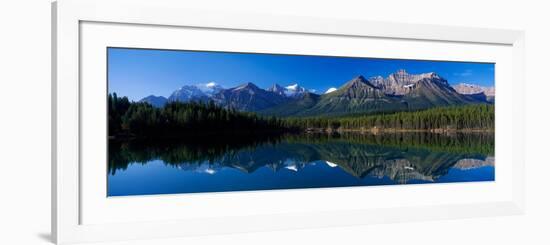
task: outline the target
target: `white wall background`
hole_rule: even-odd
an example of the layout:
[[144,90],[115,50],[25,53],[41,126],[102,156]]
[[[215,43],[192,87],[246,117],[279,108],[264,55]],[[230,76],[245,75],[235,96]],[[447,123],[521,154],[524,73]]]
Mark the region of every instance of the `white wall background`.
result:
[[[471,0],[451,1],[431,0],[377,0],[369,2],[364,0],[313,1],[283,0],[253,1],[241,0],[224,1],[197,0],[189,2],[189,8],[248,11],[259,13],[284,14],[323,17],[363,19],[403,22],[502,28],[520,28],[526,30],[527,52],[527,215],[520,216],[368,226],[346,227],[323,229],[284,231],[150,241],[114,243],[119,244],[276,244],[297,243],[318,244],[373,243],[389,244],[398,243],[421,244],[501,244],[505,243],[518,244],[524,243],[549,244],[550,216],[550,195],[548,177],[550,170],[548,139],[550,83],[549,69],[550,19],[545,1],[507,1],[491,0],[487,1]],[[50,0],[13,0],[2,2],[0,9],[0,193],[0,244],[48,244],[50,225]]]

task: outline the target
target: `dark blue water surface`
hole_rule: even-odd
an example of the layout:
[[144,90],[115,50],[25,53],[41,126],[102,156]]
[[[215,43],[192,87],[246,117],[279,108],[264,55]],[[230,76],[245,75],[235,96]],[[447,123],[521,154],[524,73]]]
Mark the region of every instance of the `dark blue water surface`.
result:
[[280,189],[360,186],[429,183],[494,181],[494,139],[492,134],[459,134],[449,135],[421,133],[379,135],[365,134],[310,134],[248,139],[244,137],[232,137],[216,138],[208,137],[183,140],[145,141],[109,141],[109,149],[108,196],[190,193]]

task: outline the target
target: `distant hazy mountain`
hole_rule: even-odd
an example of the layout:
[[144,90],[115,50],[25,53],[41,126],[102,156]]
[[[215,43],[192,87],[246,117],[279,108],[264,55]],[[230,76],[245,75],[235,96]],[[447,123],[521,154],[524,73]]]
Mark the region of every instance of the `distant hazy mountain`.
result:
[[213,95],[212,98],[215,102],[223,106],[243,111],[256,111],[284,103],[288,99],[277,93],[261,89],[252,83],[247,83],[237,87],[223,90]]
[[285,87],[286,91],[285,94],[288,96],[296,96],[304,93],[308,91],[303,87],[300,86],[296,83]]
[[185,102],[192,101],[198,101],[207,99],[209,96],[198,87],[194,85],[185,85],[180,88],[176,90],[168,97],[168,101],[172,102],[173,101]]
[[168,99],[162,96],[158,96],[150,95],[138,101],[141,102],[145,102],[150,104],[155,107],[159,108],[164,106],[167,103]]
[[272,92],[273,92],[283,96],[290,97],[295,97],[303,94],[307,92],[311,92],[305,88],[300,86],[296,83],[283,87],[279,84],[275,84],[271,87],[266,90]]
[[473,94],[484,93],[488,96],[494,96],[495,94],[495,88],[493,87],[486,87],[472,84],[464,83],[460,83],[458,84],[453,86],[453,87],[458,93],[465,94]]
[[453,87],[457,92],[461,94],[468,95],[471,97],[479,99],[479,100],[484,99],[490,102],[494,102],[495,91],[495,87],[486,87],[472,84],[464,83],[460,83],[458,84],[453,86]]

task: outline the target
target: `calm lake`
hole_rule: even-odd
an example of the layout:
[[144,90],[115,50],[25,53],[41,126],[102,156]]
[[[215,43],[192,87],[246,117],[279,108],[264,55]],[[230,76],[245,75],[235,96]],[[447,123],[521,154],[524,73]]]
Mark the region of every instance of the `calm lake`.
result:
[[253,137],[230,136],[224,137],[198,137],[181,140],[143,141],[133,140],[125,141],[109,140],[108,187],[108,196],[116,196],[261,190],[284,189],[386,185],[432,183],[486,181],[494,181],[494,137],[492,133],[446,134],[424,133],[407,133],[369,134],[350,133],[346,134],[311,134]]

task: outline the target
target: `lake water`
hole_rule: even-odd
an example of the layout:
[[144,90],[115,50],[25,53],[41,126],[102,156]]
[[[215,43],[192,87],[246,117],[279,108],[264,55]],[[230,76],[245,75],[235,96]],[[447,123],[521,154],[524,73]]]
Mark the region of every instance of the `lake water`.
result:
[[189,138],[184,140],[144,141],[109,141],[108,186],[108,196],[190,193],[237,191],[285,189],[387,185],[431,183],[487,181],[494,181],[494,134],[448,134],[418,133],[364,134],[350,133],[348,134],[314,134],[250,137],[239,136],[215,137],[210,136]]

